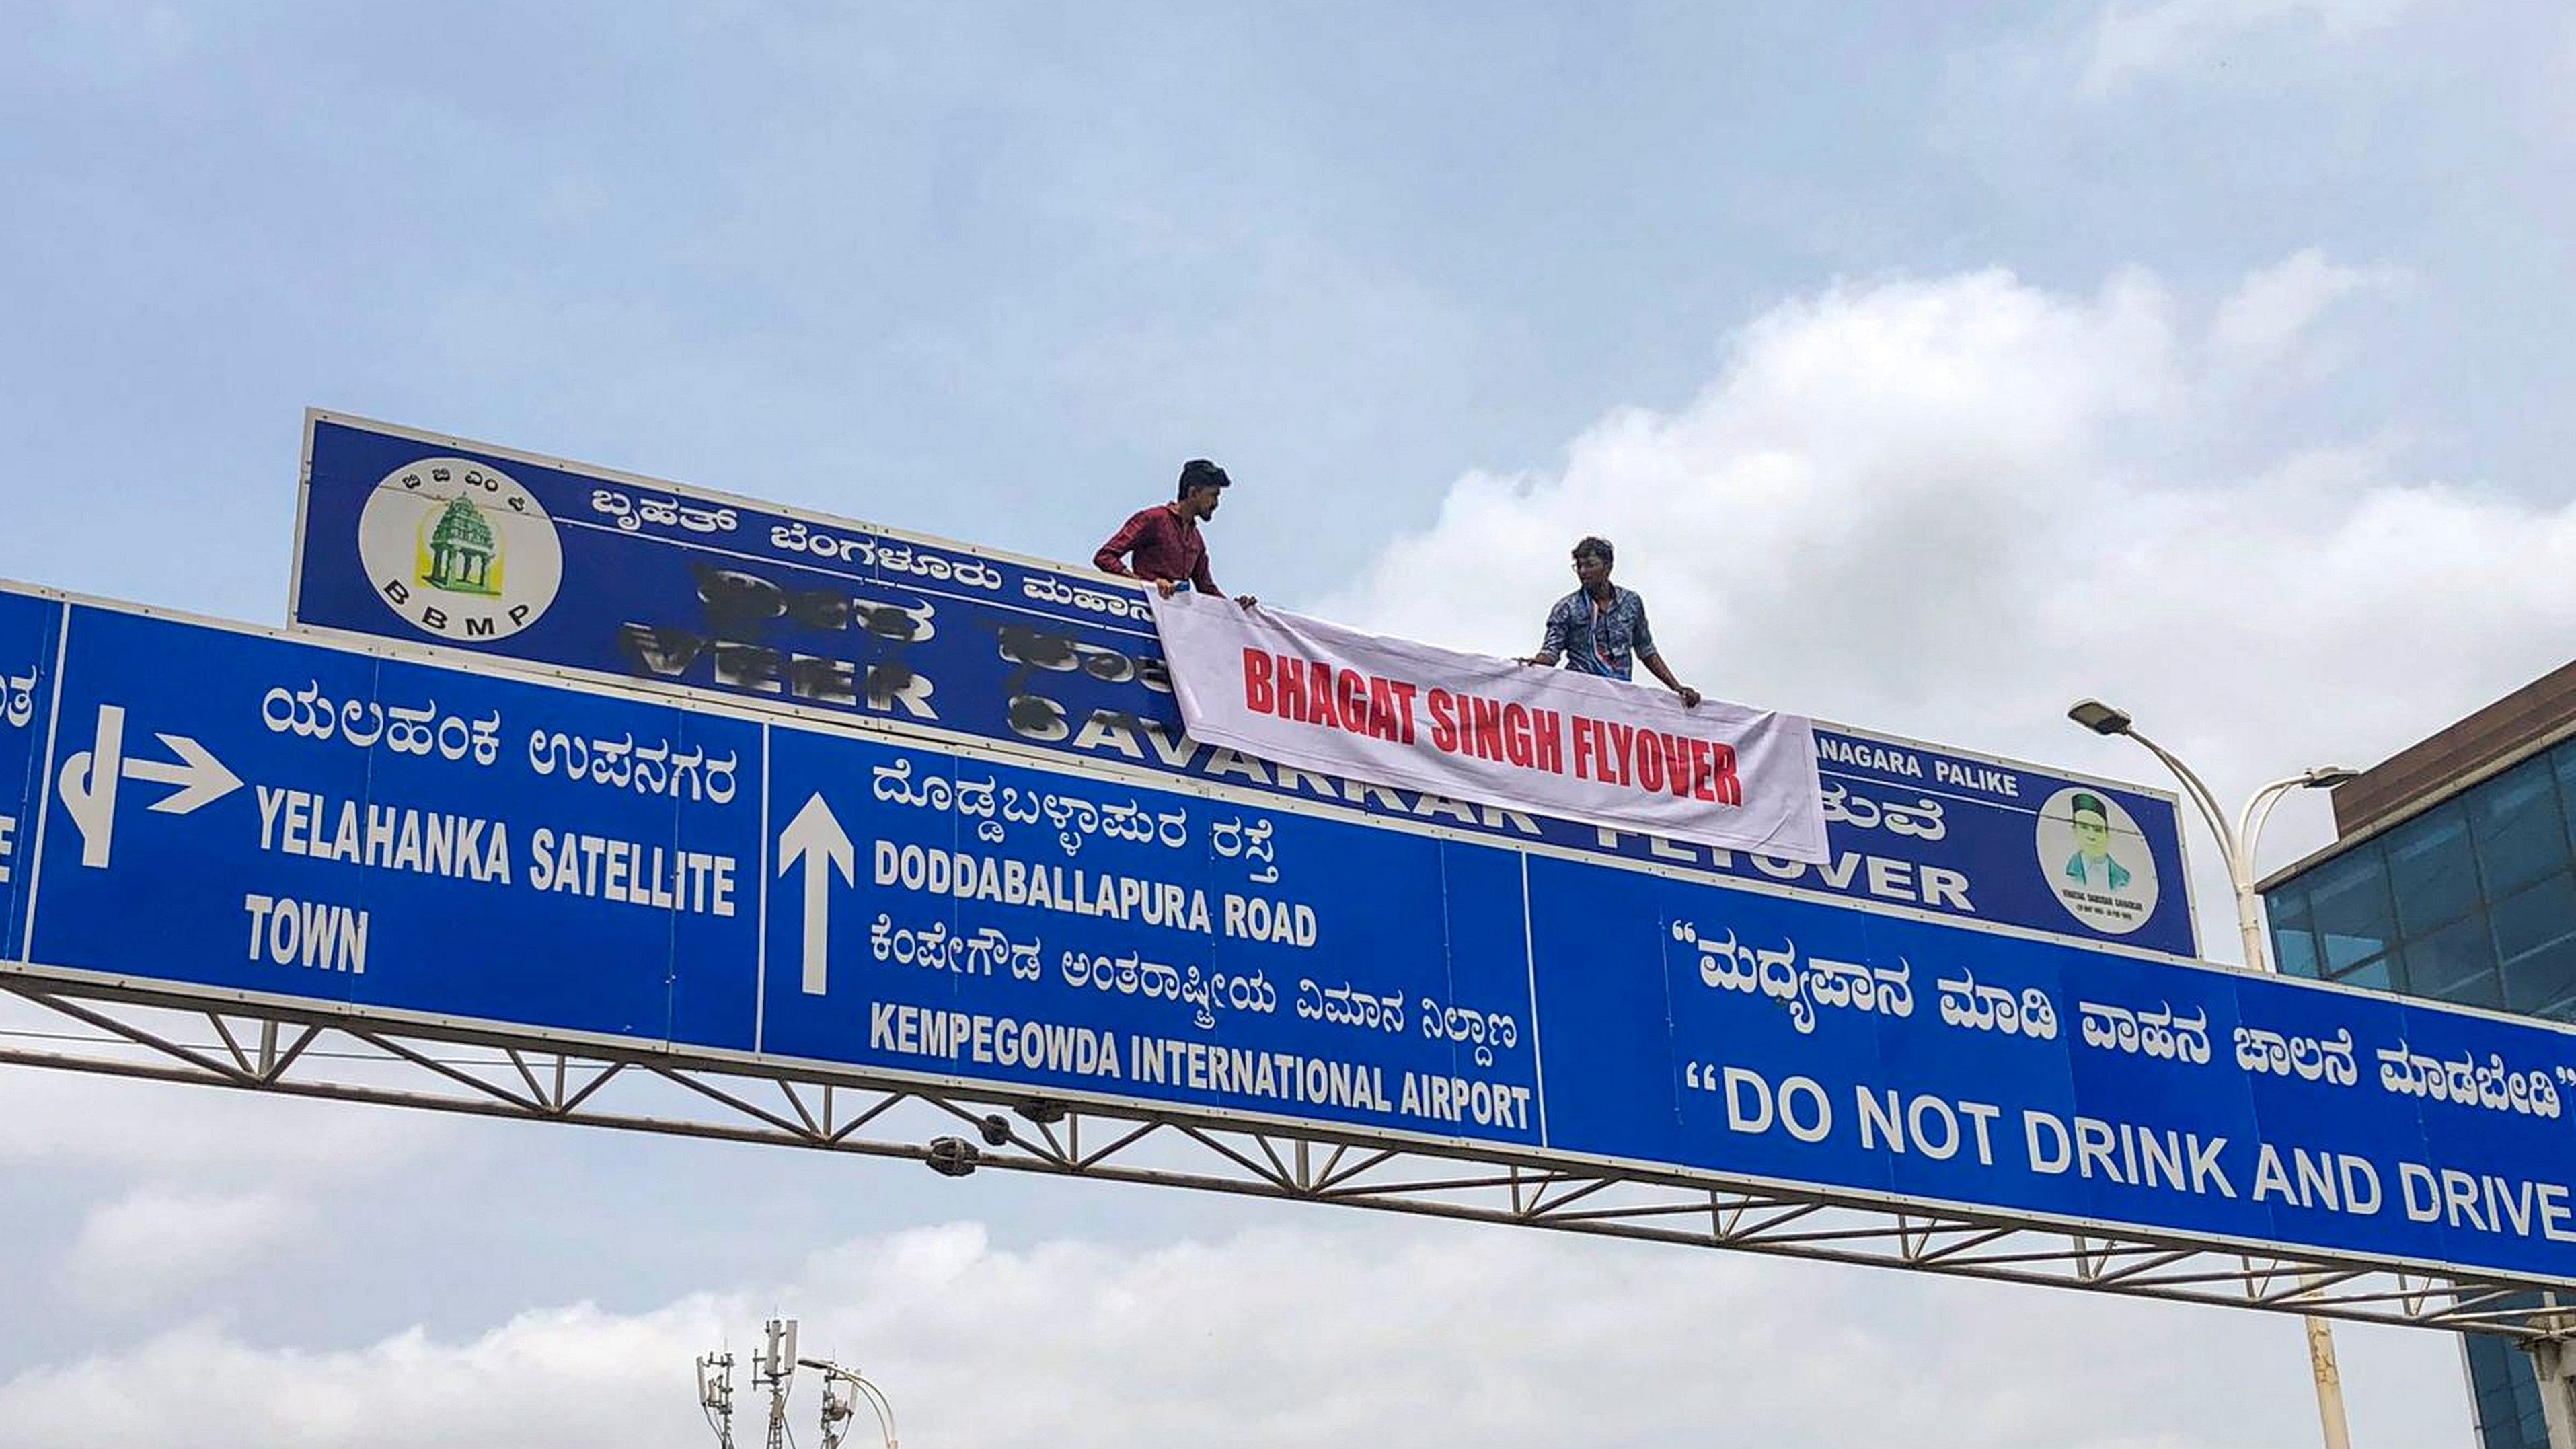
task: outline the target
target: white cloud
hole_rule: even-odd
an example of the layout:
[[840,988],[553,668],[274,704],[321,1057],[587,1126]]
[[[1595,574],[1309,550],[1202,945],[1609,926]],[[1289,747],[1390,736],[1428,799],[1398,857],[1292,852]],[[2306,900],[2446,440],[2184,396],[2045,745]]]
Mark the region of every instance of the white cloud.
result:
[[2201,60],[2248,33],[2287,27],[2313,27],[2332,40],[2344,40],[2392,24],[2416,0],[2115,0],[2099,13],[2091,30],[2085,87],[2093,92],[2109,91],[2141,76]]
[[[1634,580],[1661,580],[1659,631],[1671,644],[1707,625],[1734,635],[1766,613],[1976,595],[1991,576],[1987,558],[2024,546],[2016,527],[2055,510],[2028,485],[2074,458],[2090,463],[2105,421],[2165,413],[2178,401],[2170,304],[2143,278],[2123,278],[2090,303],[2048,297],[1997,271],[1932,283],[1896,282],[1785,305],[1745,329],[1721,378],[1677,414],[1621,409],[1575,440],[1563,472],[1542,478],[1471,475],[1453,488],[1432,530],[1389,545],[1353,589],[1325,606],[1401,632],[1495,649],[1531,642],[1545,600],[1570,585],[1565,551],[1577,534],[1599,531],[1630,544],[1622,568]],[[1888,634],[1905,619],[1883,616],[1840,641],[1890,671],[1933,667],[1922,640]],[[1748,639],[1729,637],[1726,655],[1740,658]]]
[[[259,1093],[98,1076],[49,1069],[0,1067],[0,1164],[74,1164],[150,1174],[186,1173],[196,1180],[231,1181],[282,1174],[296,1181],[380,1170],[417,1159],[451,1138],[455,1125],[428,1113],[402,1112]],[[23,1008],[0,1012],[0,1025],[54,1030],[87,1028]],[[65,1044],[38,1041],[22,1043],[36,1050],[70,1051]]]
[[1715,695],[1974,748],[2154,779],[2158,772],[2130,746],[2079,734],[2060,714],[2070,699],[2096,694],[2118,702],[2234,799],[2263,779],[2330,758],[2363,764],[2564,661],[2576,629],[2576,508],[2405,476],[2384,448],[2316,445],[2228,477],[2181,460],[2236,451],[2217,354],[2282,343],[2344,281],[2327,262],[2296,258],[2242,288],[2204,339],[2150,278],[2124,274],[2093,297],[2058,295],[1997,272],[1839,288],[1777,309],[1743,330],[1718,381],[1676,412],[1615,411],[1573,441],[1563,469],[1543,476],[1461,478],[1429,530],[1395,541],[1323,612],[1389,631],[1502,654],[1530,648],[1547,601],[1570,586],[1565,550],[1593,531],[1622,544],[1621,578],[1648,596],[1665,657]]
[[2404,279],[2399,271],[2384,267],[2363,268],[2334,264],[2318,249],[2308,248],[2249,276],[2218,306],[2209,327],[2209,349],[2213,366],[2246,370],[2276,363],[2291,352],[2311,327],[2334,302],[2357,291],[2395,286]]
[[285,1241],[307,1221],[307,1207],[293,1197],[273,1190],[230,1195],[185,1194],[148,1188],[90,1211],[62,1266],[63,1282],[75,1298],[97,1309],[133,1309],[215,1281]]
[[[745,1352],[756,1321],[781,1307],[803,1315],[802,1352],[855,1365],[891,1393],[907,1441],[971,1446],[1468,1445],[1773,1443],[1830,1446],[2256,1446],[2306,1439],[2312,1420],[2296,1325],[2287,1320],[1661,1248],[1574,1242],[1532,1234],[1374,1222],[1361,1231],[1250,1232],[1222,1242],[1125,1249],[1061,1242],[1005,1251],[972,1224],[912,1231],[819,1254],[793,1284],[699,1294],[629,1316],[584,1306],[527,1313],[460,1343],[410,1331],[360,1349],[269,1349],[203,1324],[165,1333],[127,1351],[33,1370],[0,1387],[0,1446],[88,1443],[384,1449],[444,1444],[678,1446],[710,1442],[693,1403],[690,1361],[732,1333],[743,1443],[761,1432]],[[2437,1335],[2345,1332],[2358,1418],[2372,1442],[2429,1442],[2462,1432],[2454,1350]],[[816,1393],[809,1377],[793,1403],[798,1433],[810,1436]]]

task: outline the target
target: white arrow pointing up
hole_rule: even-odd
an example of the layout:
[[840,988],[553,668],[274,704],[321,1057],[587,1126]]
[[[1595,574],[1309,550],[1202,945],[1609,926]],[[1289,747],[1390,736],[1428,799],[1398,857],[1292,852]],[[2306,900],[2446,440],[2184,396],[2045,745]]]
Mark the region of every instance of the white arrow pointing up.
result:
[[844,883],[854,884],[855,856],[852,842],[821,795],[814,793],[780,834],[778,874],[782,876],[801,861],[806,869],[803,880],[804,912],[802,931],[802,990],[808,994],[825,994],[827,987],[826,949],[828,936],[829,872],[836,869]]

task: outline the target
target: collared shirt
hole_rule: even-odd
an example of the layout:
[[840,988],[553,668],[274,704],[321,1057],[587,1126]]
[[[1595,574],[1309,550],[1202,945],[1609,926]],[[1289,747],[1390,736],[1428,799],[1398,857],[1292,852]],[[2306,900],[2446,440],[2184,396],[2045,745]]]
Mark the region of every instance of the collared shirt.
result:
[[[1104,572],[1153,582],[1162,580],[1187,581],[1197,592],[1222,597],[1210,574],[1206,546],[1196,525],[1180,516],[1172,504],[1163,504],[1137,511],[1095,554],[1094,565]],[[1132,567],[1121,558],[1132,553]]]
[[2131,878],[2131,872],[2108,854],[2098,857],[2087,857],[2080,850],[2069,857],[2064,872],[2066,877],[2094,889],[2116,892],[2123,890]]
[[1634,591],[1613,585],[1609,602],[1598,603],[1581,587],[1554,604],[1547,618],[1542,652],[1556,655],[1567,667],[1581,672],[1626,680],[1632,678],[1634,659],[1657,654],[1641,596]]

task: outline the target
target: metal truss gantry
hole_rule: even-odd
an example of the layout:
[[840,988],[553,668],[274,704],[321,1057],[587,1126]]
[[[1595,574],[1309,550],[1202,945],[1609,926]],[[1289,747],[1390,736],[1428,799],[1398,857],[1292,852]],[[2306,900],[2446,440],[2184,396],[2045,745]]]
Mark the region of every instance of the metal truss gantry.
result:
[[1160,1107],[1149,1110],[917,1080],[899,1074],[771,1063],[587,1041],[576,1047],[546,1033],[419,1021],[0,963],[0,992],[18,1004],[0,1024],[0,1064],[918,1161],[953,1177],[989,1169],[1188,1189],[2248,1309],[2542,1339],[2564,1330],[2545,1283],[2415,1272],[2352,1259],[2215,1248],[2126,1229],[2075,1228],[1724,1181],[1721,1177],[1582,1166],[1489,1144],[1414,1143]]

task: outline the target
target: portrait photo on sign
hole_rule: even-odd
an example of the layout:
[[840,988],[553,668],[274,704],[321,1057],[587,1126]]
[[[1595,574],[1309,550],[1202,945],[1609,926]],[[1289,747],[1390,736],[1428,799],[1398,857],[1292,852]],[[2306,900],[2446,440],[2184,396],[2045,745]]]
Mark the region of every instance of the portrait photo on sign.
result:
[[2081,922],[2105,934],[2124,935],[2136,930],[2153,915],[2158,899],[2157,869],[2145,838],[2132,816],[2105,791],[2071,786],[2052,794],[2040,811],[2036,827],[2037,864],[2059,902]]

